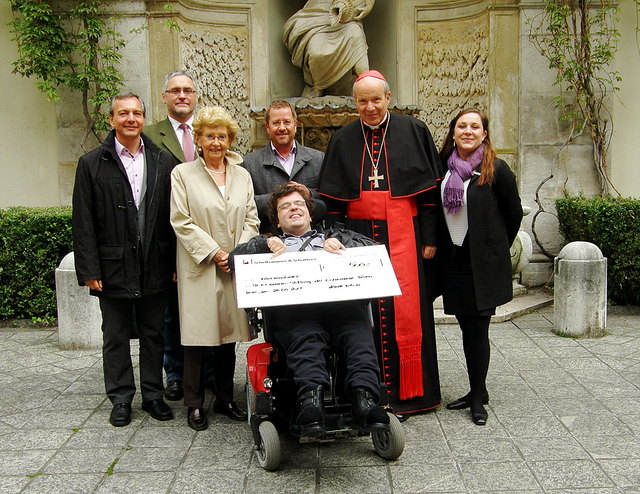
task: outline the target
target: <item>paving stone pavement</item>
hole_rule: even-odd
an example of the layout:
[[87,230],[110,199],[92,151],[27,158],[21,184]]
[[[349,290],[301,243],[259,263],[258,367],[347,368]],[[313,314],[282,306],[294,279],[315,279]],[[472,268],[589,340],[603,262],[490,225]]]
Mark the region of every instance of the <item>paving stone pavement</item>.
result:
[[[236,423],[211,412],[211,395],[207,399],[211,427],[199,433],[187,428],[184,408],[180,402],[170,402],[177,418],[167,422],[156,422],[140,409],[139,394],[134,402],[132,424],[116,429],[107,422],[111,406],[104,394],[100,350],[64,350],[59,347],[55,330],[0,329],[0,493],[225,493],[329,494],[348,493],[426,493],[595,494],[640,493],[640,311],[609,314],[607,337],[579,341],[552,335],[553,308],[545,308],[507,322],[491,324],[492,358],[488,382],[491,399],[487,426],[479,427],[470,422],[469,411],[448,411],[444,406],[403,423],[407,438],[404,454],[396,461],[388,462],[376,456],[369,438],[350,439],[327,444],[300,444],[283,436],[283,463],[277,472],[266,472],[257,465],[248,424]],[[437,332],[443,404],[466,393],[466,380],[459,328],[455,325],[438,325]],[[240,345],[236,381],[237,400],[243,401],[244,355],[247,345]]]

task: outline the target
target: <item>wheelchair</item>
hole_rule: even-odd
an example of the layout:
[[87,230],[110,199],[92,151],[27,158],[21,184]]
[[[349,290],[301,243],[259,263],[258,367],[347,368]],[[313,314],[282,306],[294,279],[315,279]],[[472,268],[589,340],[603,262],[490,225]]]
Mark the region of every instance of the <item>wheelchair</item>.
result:
[[390,420],[389,430],[369,432],[355,425],[351,415],[351,401],[344,398],[341,364],[336,353],[330,350],[325,353],[330,377],[330,390],[325,390],[324,397],[326,432],[318,437],[300,437],[299,430],[294,424],[296,416],[297,389],[286,363],[285,353],[276,340],[274,334],[275,330],[270,322],[267,309],[254,309],[248,311],[251,326],[264,333],[265,343],[259,343],[252,346],[247,350],[247,376],[245,388],[249,421],[254,440],[258,464],[265,470],[272,471],[279,467],[281,460],[281,449],[279,431],[288,431],[299,438],[300,442],[328,442],[343,437],[371,436],[374,448],[377,454],[387,460],[395,460],[402,454],[405,444],[405,436],[403,428],[397,417],[391,413],[388,404],[386,387],[381,383],[380,406],[386,409]]

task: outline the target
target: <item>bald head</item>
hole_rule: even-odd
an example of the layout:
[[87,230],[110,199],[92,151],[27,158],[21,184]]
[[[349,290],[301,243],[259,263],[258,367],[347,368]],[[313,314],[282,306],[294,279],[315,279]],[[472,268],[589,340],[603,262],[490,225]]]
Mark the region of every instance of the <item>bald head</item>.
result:
[[377,126],[382,122],[387,112],[391,94],[388,83],[378,77],[370,76],[366,76],[356,81],[353,87],[353,95],[361,120],[366,124],[370,126]]

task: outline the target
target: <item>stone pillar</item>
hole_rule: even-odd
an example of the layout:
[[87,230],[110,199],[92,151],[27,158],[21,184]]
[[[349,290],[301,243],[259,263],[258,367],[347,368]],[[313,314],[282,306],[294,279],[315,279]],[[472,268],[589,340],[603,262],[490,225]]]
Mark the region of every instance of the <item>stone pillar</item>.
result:
[[607,260],[596,245],[586,242],[571,242],[564,247],[554,261],[554,284],[555,290],[554,297],[555,327],[553,331],[557,334],[575,337],[599,337],[604,335],[606,330],[607,306]]
[[87,288],[78,286],[75,270],[74,253],[72,252],[64,257],[59,266],[55,271],[56,289],[58,316],[58,338],[61,346],[71,348],[102,348],[101,313],[97,297],[91,296]]

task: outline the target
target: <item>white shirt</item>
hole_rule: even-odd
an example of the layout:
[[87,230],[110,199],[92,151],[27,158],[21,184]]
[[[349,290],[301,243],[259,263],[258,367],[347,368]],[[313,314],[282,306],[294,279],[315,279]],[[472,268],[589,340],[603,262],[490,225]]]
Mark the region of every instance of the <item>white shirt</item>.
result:
[[[447,210],[443,205],[445,219],[451,239],[454,245],[460,246],[462,245],[467,234],[468,228],[467,196],[467,192],[470,181],[470,178],[464,182],[463,204],[456,213],[449,214]],[[441,187],[441,199],[443,199],[445,186],[451,175],[450,171],[447,171]],[[480,173],[474,171],[474,175],[480,175]]]
[[141,196],[142,183],[144,179],[145,162],[144,155],[144,144],[141,138],[140,141],[140,145],[136,154],[132,155],[129,150],[122,145],[116,138],[115,141],[115,145],[116,151],[125,169],[133,194],[136,207],[139,207]]

